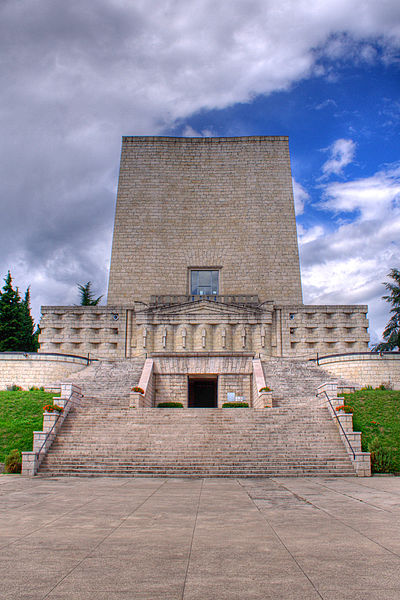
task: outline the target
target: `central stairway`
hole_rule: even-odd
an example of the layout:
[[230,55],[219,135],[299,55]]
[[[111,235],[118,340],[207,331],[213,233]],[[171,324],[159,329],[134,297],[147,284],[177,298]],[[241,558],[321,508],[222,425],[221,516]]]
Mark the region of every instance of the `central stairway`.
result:
[[315,396],[316,386],[331,377],[308,363],[278,359],[265,362],[263,366],[267,384],[274,389],[275,407],[261,410],[245,409],[129,409],[129,388],[138,382],[143,361],[138,360],[100,363],[74,376],[74,382],[83,387],[85,395],[80,406],[71,411],[40,469],[39,474],[55,475],[164,476],[257,476],[354,475],[354,470],[326,407]]

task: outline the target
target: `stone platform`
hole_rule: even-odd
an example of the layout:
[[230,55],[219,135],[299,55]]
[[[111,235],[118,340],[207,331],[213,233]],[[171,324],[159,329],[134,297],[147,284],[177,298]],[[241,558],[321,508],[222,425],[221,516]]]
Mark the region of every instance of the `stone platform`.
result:
[[22,478],[18,476],[0,476],[0,560],[2,600],[179,600],[299,600],[397,600],[400,596],[400,478],[376,477],[367,480],[355,478],[330,478],[214,479]]

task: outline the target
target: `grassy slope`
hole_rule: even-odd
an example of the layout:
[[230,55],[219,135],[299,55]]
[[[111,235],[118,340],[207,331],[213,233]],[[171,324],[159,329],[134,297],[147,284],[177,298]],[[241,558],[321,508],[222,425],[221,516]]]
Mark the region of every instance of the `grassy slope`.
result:
[[53,404],[52,398],[56,394],[39,391],[0,391],[0,462],[4,462],[5,457],[12,449],[18,449],[21,451],[27,451],[32,450],[33,438],[32,432],[35,430],[42,430],[43,418],[43,406],[46,404]]
[[360,390],[353,394],[345,394],[345,403],[353,408],[353,419],[354,431],[362,431],[362,447],[363,451],[368,451],[369,445],[374,438],[378,438],[381,446],[392,448],[393,452],[392,471],[400,472],[400,391],[366,390]]

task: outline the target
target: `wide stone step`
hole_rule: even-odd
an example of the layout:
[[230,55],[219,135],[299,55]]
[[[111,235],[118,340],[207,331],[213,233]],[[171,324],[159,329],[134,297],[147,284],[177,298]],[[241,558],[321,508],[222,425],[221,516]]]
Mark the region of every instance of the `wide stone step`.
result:
[[310,469],[306,468],[253,469],[255,470],[242,469],[244,470],[237,469],[233,470],[227,469],[222,470],[208,469],[191,470],[185,469],[172,469],[152,468],[127,470],[122,469],[106,470],[86,470],[82,468],[72,469],[63,469],[51,471],[42,470],[41,474],[49,474],[54,476],[61,475],[76,475],[80,476],[84,475],[93,476],[114,476],[118,477],[123,476],[131,477],[146,476],[173,476],[196,477],[257,477],[280,476],[278,477],[295,476],[353,476],[355,471],[342,469]]
[[349,469],[349,465],[345,461],[332,463],[332,462],[320,460],[306,460],[300,460],[293,466],[289,460],[285,461],[265,461],[256,463],[250,462],[212,462],[188,461],[190,460],[173,462],[165,461],[136,461],[132,462],[118,461],[113,462],[109,461],[98,461],[89,465],[87,463],[76,461],[68,461],[47,463],[46,466],[50,466],[54,468],[84,468],[89,470],[110,468],[117,469],[124,468],[128,469],[145,468],[174,468],[184,470],[189,467],[192,468],[207,468],[214,467],[220,469],[242,469],[249,470],[271,468],[277,469],[284,468],[305,468],[309,469],[326,467],[338,469]]

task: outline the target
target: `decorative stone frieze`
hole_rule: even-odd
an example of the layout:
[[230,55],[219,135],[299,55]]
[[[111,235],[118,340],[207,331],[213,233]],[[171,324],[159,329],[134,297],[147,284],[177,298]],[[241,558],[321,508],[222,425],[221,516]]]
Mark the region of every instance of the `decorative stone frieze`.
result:
[[[351,349],[360,353],[368,348],[368,322],[366,318],[367,306],[316,306],[298,305],[286,307],[276,307],[271,303],[250,306],[230,304],[204,299],[177,305],[153,306],[138,305],[128,310],[104,307],[96,312],[99,316],[96,328],[92,327],[93,307],[53,307],[43,307],[43,328],[40,337],[41,351],[60,352],[70,352],[72,338],[82,351],[94,358],[118,358],[147,355],[153,352],[219,352],[223,351],[240,352],[252,352],[263,357],[276,356],[312,358],[333,352],[342,353]],[[54,327],[61,320],[64,324],[63,328],[57,328],[57,338],[51,338]],[[117,314],[119,320],[113,321]]]

